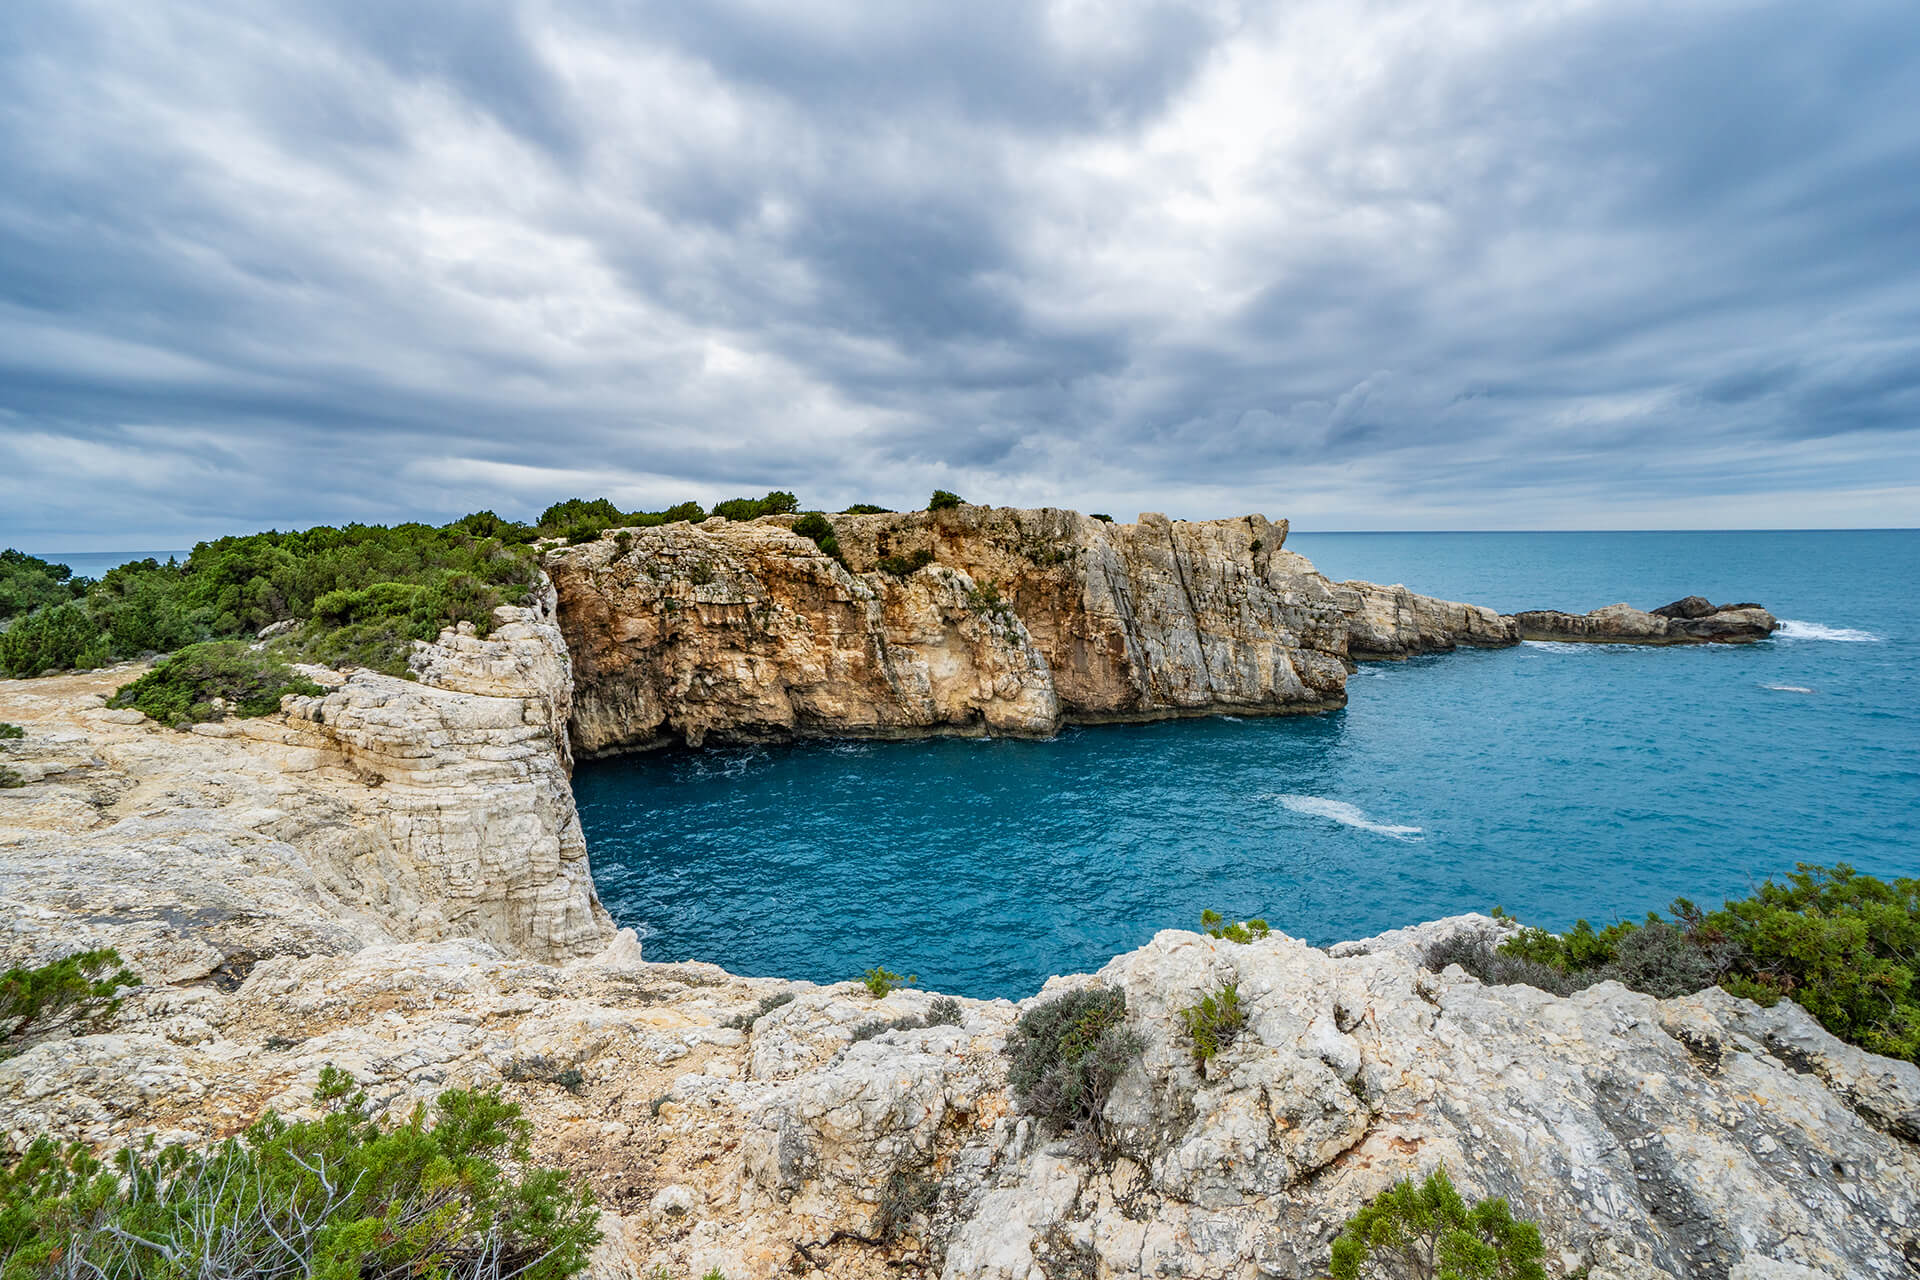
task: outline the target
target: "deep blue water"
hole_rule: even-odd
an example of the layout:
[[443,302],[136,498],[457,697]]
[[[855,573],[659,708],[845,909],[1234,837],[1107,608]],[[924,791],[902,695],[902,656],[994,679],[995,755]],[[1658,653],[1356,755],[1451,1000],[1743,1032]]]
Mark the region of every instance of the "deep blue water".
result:
[[880,963],[957,994],[1025,996],[1052,973],[1088,970],[1211,907],[1323,943],[1495,904],[1541,925],[1641,914],[1681,895],[1713,903],[1804,861],[1847,862],[1874,874],[1920,874],[1920,531],[1788,533],[1299,534],[1288,542],[1334,577],[1362,577],[1510,610],[1541,605],[1583,610],[1623,599],[1647,608],[1695,591],[1720,601],[1757,599],[1789,622],[1782,637],[1756,646],[1655,649],[1532,645],[1362,666],[1345,711],[1312,717],[1196,720],[1069,730],[1054,741],[839,742],[778,749],[661,753],[582,765],[575,784],[600,892],[617,922],[641,928],[652,959],[708,959],[740,972],[837,981]]

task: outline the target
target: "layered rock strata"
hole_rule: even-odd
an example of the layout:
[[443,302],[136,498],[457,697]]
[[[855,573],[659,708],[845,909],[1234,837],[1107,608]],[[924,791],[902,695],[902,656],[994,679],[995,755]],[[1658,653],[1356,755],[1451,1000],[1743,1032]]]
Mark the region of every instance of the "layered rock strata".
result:
[[1700,596],[1691,596],[1651,611],[1642,611],[1622,602],[1581,615],[1548,610],[1523,611],[1510,618],[1524,640],[1573,642],[1651,644],[1750,643],[1767,638],[1780,627],[1776,618],[1762,607],[1751,603],[1715,605]]
[[1518,642],[1518,629],[1492,611],[1366,583],[1332,583],[1284,546],[1288,526],[1259,517],[1188,523],[1150,514],[1121,525],[1065,511],[966,507],[938,512],[834,517],[838,559],[791,531],[792,518],[610,531],[597,542],[553,551],[547,559],[576,676],[571,738],[587,755],[635,749],[671,741],[754,740],[822,735],[1051,734],[1067,723],[1138,720],[1227,711],[1256,714],[1326,710],[1344,704],[1346,672],[1352,660]]
[[[233,981],[264,955],[336,952],[379,942],[474,936],[531,956],[562,957],[603,948],[612,929],[594,891],[565,763],[565,702],[553,701],[572,681],[547,599],[526,610],[507,610],[492,638],[450,632],[416,656],[422,680],[310,671],[333,688],[322,697],[287,699],[279,716],[200,725],[188,734],[161,728],[133,710],[106,710],[104,700],[139,669],[0,684],[0,716],[28,730],[7,760],[31,785],[0,794],[0,932],[15,958],[39,960],[87,945],[115,945],[144,970],[174,982],[216,974]],[[430,683],[443,677],[491,692],[462,692]]]

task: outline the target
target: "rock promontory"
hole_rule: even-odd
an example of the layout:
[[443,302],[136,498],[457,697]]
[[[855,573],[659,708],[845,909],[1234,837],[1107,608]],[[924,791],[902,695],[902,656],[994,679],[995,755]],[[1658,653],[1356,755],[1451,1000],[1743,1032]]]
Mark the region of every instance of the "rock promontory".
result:
[[[1168,929],[1093,974],[1059,977],[1022,1003],[735,976],[709,964],[653,964],[598,905],[568,779],[571,752],[814,732],[1049,732],[1065,721],[1338,706],[1351,662],[1520,641],[1526,622],[1390,586],[1330,582],[1284,546],[1284,521],[1103,522],[1068,512],[959,511],[836,518],[836,556],[780,519],[617,531],[547,557],[556,591],[417,648],[412,679],[310,670],[326,693],[284,698],[279,714],[172,730],[104,702],[137,668],[0,683],[0,719],[22,726],[6,757],[21,785],[0,791],[0,964],[40,964],[83,948],[112,945],[145,979],[103,1023],[40,1034],[0,1063],[0,1143],[13,1152],[43,1132],[108,1151],[154,1138],[205,1144],[233,1134],[268,1108],[303,1112],[323,1066],[347,1069],[389,1118],[453,1086],[501,1087],[534,1121],[534,1156],[585,1177],[604,1209],[592,1280],[706,1275],[852,1280],[1085,1280],[1140,1275],[1216,1280],[1319,1276],[1346,1217],[1395,1181],[1444,1165],[1468,1196],[1502,1195],[1544,1231],[1549,1275],[1605,1280],[1902,1277],[1920,1267],[1920,1070],[1839,1042],[1790,1001],[1766,1009],[1716,990],[1663,1001],[1605,982],[1566,998],[1438,967],[1450,940],[1499,941],[1511,921],[1465,916],[1321,950],[1280,934],[1240,941]],[[1087,988],[1120,993],[1140,1050],[1101,1109],[1097,1134],[1060,1132],[1023,1106],[1009,1080],[1008,1038],[1035,1003]],[[1182,1012],[1230,984],[1246,1010],[1245,1028],[1213,1058],[1197,1058]],[[1686,601],[1646,616],[1705,641],[1749,609]]]

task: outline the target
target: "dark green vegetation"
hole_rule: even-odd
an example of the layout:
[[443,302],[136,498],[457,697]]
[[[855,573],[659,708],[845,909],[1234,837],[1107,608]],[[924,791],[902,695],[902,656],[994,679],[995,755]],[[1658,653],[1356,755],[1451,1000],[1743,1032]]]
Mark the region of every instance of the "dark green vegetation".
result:
[[793,532],[814,541],[821,551],[837,560],[842,560],[841,551],[832,524],[821,513],[807,513],[796,520],[792,526]]
[[[683,503],[660,512],[623,512],[607,499],[569,499],[551,506],[530,526],[483,510],[441,527],[422,524],[328,527],[227,537],[199,544],[184,564],[146,560],[114,568],[97,582],[71,578],[69,570],[8,549],[0,557],[0,673],[20,678],[60,669],[83,669],[210,640],[247,639],[274,623],[295,624],[272,642],[279,657],[337,666],[364,666],[404,677],[413,640],[432,640],[442,628],[468,621],[483,635],[491,629],[496,606],[526,603],[539,574],[535,543],[544,537],[589,542],[613,525],[644,527],[707,517],[699,502]],[[713,512],[735,519],[794,512],[799,502],[791,492],[720,502]]]
[[876,562],[876,569],[896,577],[905,577],[934,562],[934,553],[930,550],[922,549],[905,556],[882,556]]
[[79,597],[85,593],[86,580],[74,578],[68,566],[48,562],[13,549],[0,550],[0,623],[42,607],[62,603]]
[[176,1146],[123,1153],[109,1166],[85,1151],[40,1138],[0,1179],[0,1280],[92,1275],[107,1280],[399,1280],[403,1278],[561,1280],[582,1271],[599,1236],[591,1194],[562,1172],[528,1167],[530,1124],[495,1092],[448,1091],[439,1096],[430,1125],[424,1104],[396,1128],[363,1119],[366,1097],[343,1072],[327,1067],[314,1094],[326,1113],[315,1121],[289,1121],[269,1112],[241,1135],[203,1152]]
[[20,739],[24,737],[24,730],[21,726],[8,722],[0,722],[0,741]]
[[1090,513],[1090,518],[1105,523],[1113,523],[1114,519],[1109,513]]
[[111,1015],[119,1006],[118,990],[139,985],[141,979],[123,965],[117,952],[110,948],[82,952],[34,969],[15,967],[0,974],[0,1058],[30,1035],[64,1024],[87,1024]]
[[1920,1062],[1920,993],[1915,972],[1920,960],[1920,879],[1877,880],[1843,864],[1830,869],[1803,863],[1782,884],[1769,880],[1752,895],[1709,912],[1682,898],[1671,906],[1671,921],[1650,913],[1645,923],[1622,922],[1597,930],[1584,919],[1563,935],[1531,928],[1494,949],[1463,942],[1436,949],[1427,959],[1435,968],[1456,962],[1487,982],[1529,984],[1564,995],[1608,978],[1658,997],[1685,994],[1715,985],[1768,1006],[1785,997],[1798,1002],[1834,1035],[1876,1053]]
[[1061,1129],[1097,1132],[1102,1111],[1115,1082],[1143,1053],[1144,1041],[1126,1026],[1125,994],[1113,989],[1086,989],[1068,993],[1036,1006],[1021,1017],[1006,1045],[1011,1061],[1008,1080],[1017,1100],[1030,1113]]
[[184,564],[140,561],[112,569],[79,600],[44,608],[17,620],[0,638],[0,671],[19,678],[58,668],[84,668],[211,639],[249,639],[260,629],[283,621],[298,624],[276,643],[285,657],[338,665],[362,665],[402,675],[412,639],[430,639],[444,626],[467,620],[483,633],[491,627],[493,607],[526,601],[538,569],[525,532],[486,512],[443,527],[422,525],[321,527],[294,533],[267,532],[200,543]]
[[1514,1218],[1505,1199],[1493,1198],[1467,1206],[1442,1167],[1436,1168],[1422,1184],[1404,1180],[1381,1194],[1351,1218],[1333,1244],[1329,1272],[1337,1280],[1545,1280],[1543,1240],[1535,1224]]
[[1218,913],[1210,909],[1204,909],[1201,916],[1202,931],[1212,937],[1244,944],[1270,935],[1271,931],[1267,921],[1262,918],[1233,922],[1227,921]]
[[858,515],[863,514],[882,514],[891,513],[891,509],[868,503],[856,503],[845,509],[842,514]]
[[896,988],[917,984],[917,978],[911,974],[905,976],[879,966],[868,969],[861,980],[871,995],[876,999],[884,997]]
[[325,689],[293,671],[285,662],[236,640],[189,644],[142,676],[121,688],[108,703],[113,707],[135,707],[158,722],[174,726],[225,718],[229,714],[241,719],[278,712],[281,698],[288,694],[321,695]]
[[1246,1011],[1240,1000],[1236,984],[1228,984],[1218,991],[1204,996],[1198,1004],[1179,1011],[1183,1024],[1192,1042],[1196,1060],[1203,1066],[1231,1044],[1246,1024]]
[[930,497],[927,508],[929,512],[956,508],[964,504],[964,500],[954,493],[945,490],[935,489]]

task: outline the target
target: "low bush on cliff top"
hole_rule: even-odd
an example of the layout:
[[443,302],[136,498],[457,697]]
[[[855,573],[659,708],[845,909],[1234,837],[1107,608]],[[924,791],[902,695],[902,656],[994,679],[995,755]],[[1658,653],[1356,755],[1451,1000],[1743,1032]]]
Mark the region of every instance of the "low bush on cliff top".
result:
[[1802,863],[1782,884],[1769,880],[1752,895],[1709,912],[1682,898],[1671,906],[1671,921],[1651,913],[1644,923],[1621,922],[1597,930],[1585,919],[1563,934],[1530,928],[1495,949],[1464,943],[1436,950],[1427,960],[1438,967],[1456,961],[1486,982],[1523,982],[1563,994],[1609,979],[1662,998],[1716,986],[1767,1005],[1790,997],[1836,1036],[1876,1053],[1920,1062],[1920,879],[1877,880],[1843,864],[1830,869]]
[[160,723],[176,726],[233,716],[245,719],[279,711],[281,697],[290,694],[320,695],[326,690],[293,671],[285,662],[236,640],[191,644],[117,692],[108,705],[136,708]]
[[120,1007],[119,990],[140,985],[140,978],[122,964],[117,951],[107,948],[78,953],[36,968],[14,967],[0,974],[0,1057],[6,1056],[33,1035],[65,1025],[85,1025],[107,1017]]
[[957,508],[964,504],[964,500],[958,495],[949,491],[936,489],[930,497],[927,508],[930,512]]
[[561,1172],[527,1167],[530,1125],[495,1092],[450,1091],[441,1095],[431,1115],[423,1105],[391,1129],[362,1119],[365,1097],[342,1072],[326,1067],[314,1096],[327,1110],[318,1121],[286,1120],[269,1112],[237,1138],[200,1152],[177,1146],[122,1152],[110,1162],[42,1138],[11,1168],[0,1173],[0,1280],[51,1280],[55,1277],[157,1280],[563,1280],[583,1270],[599,1234],[591,1195]]
[[1329,1271],[1334,1280],[1546,1280],[1544,1242],[1535,1224],[1514,1218],[1505,1199],[1493,1198],[1468,1206],[1442,1168],[1438,1168],[1420,1185],[1406,1179],[1382,1193],[1349,1220],[1333,1244]]
[[1228,984],[1216,992],[1207,994],[1196,1004],[1180,1011],[1182,1023],[1191,1041],[1196,1061],[1203,1066],[1232,1044],[1246,1024],[1246,1010],[1240,999],[1237,984]]
[[1127,1027],[1124,992],[1098,988],[1073,991],[1036,1005],[1020,1018],[1005,1047],[1011,1059],[1008,1082],[1017,1100],[1030,1113],[1062,1130],[1097,1131],[1102,1111],[1115,1083],[1142,1054],[1145,1042]]

